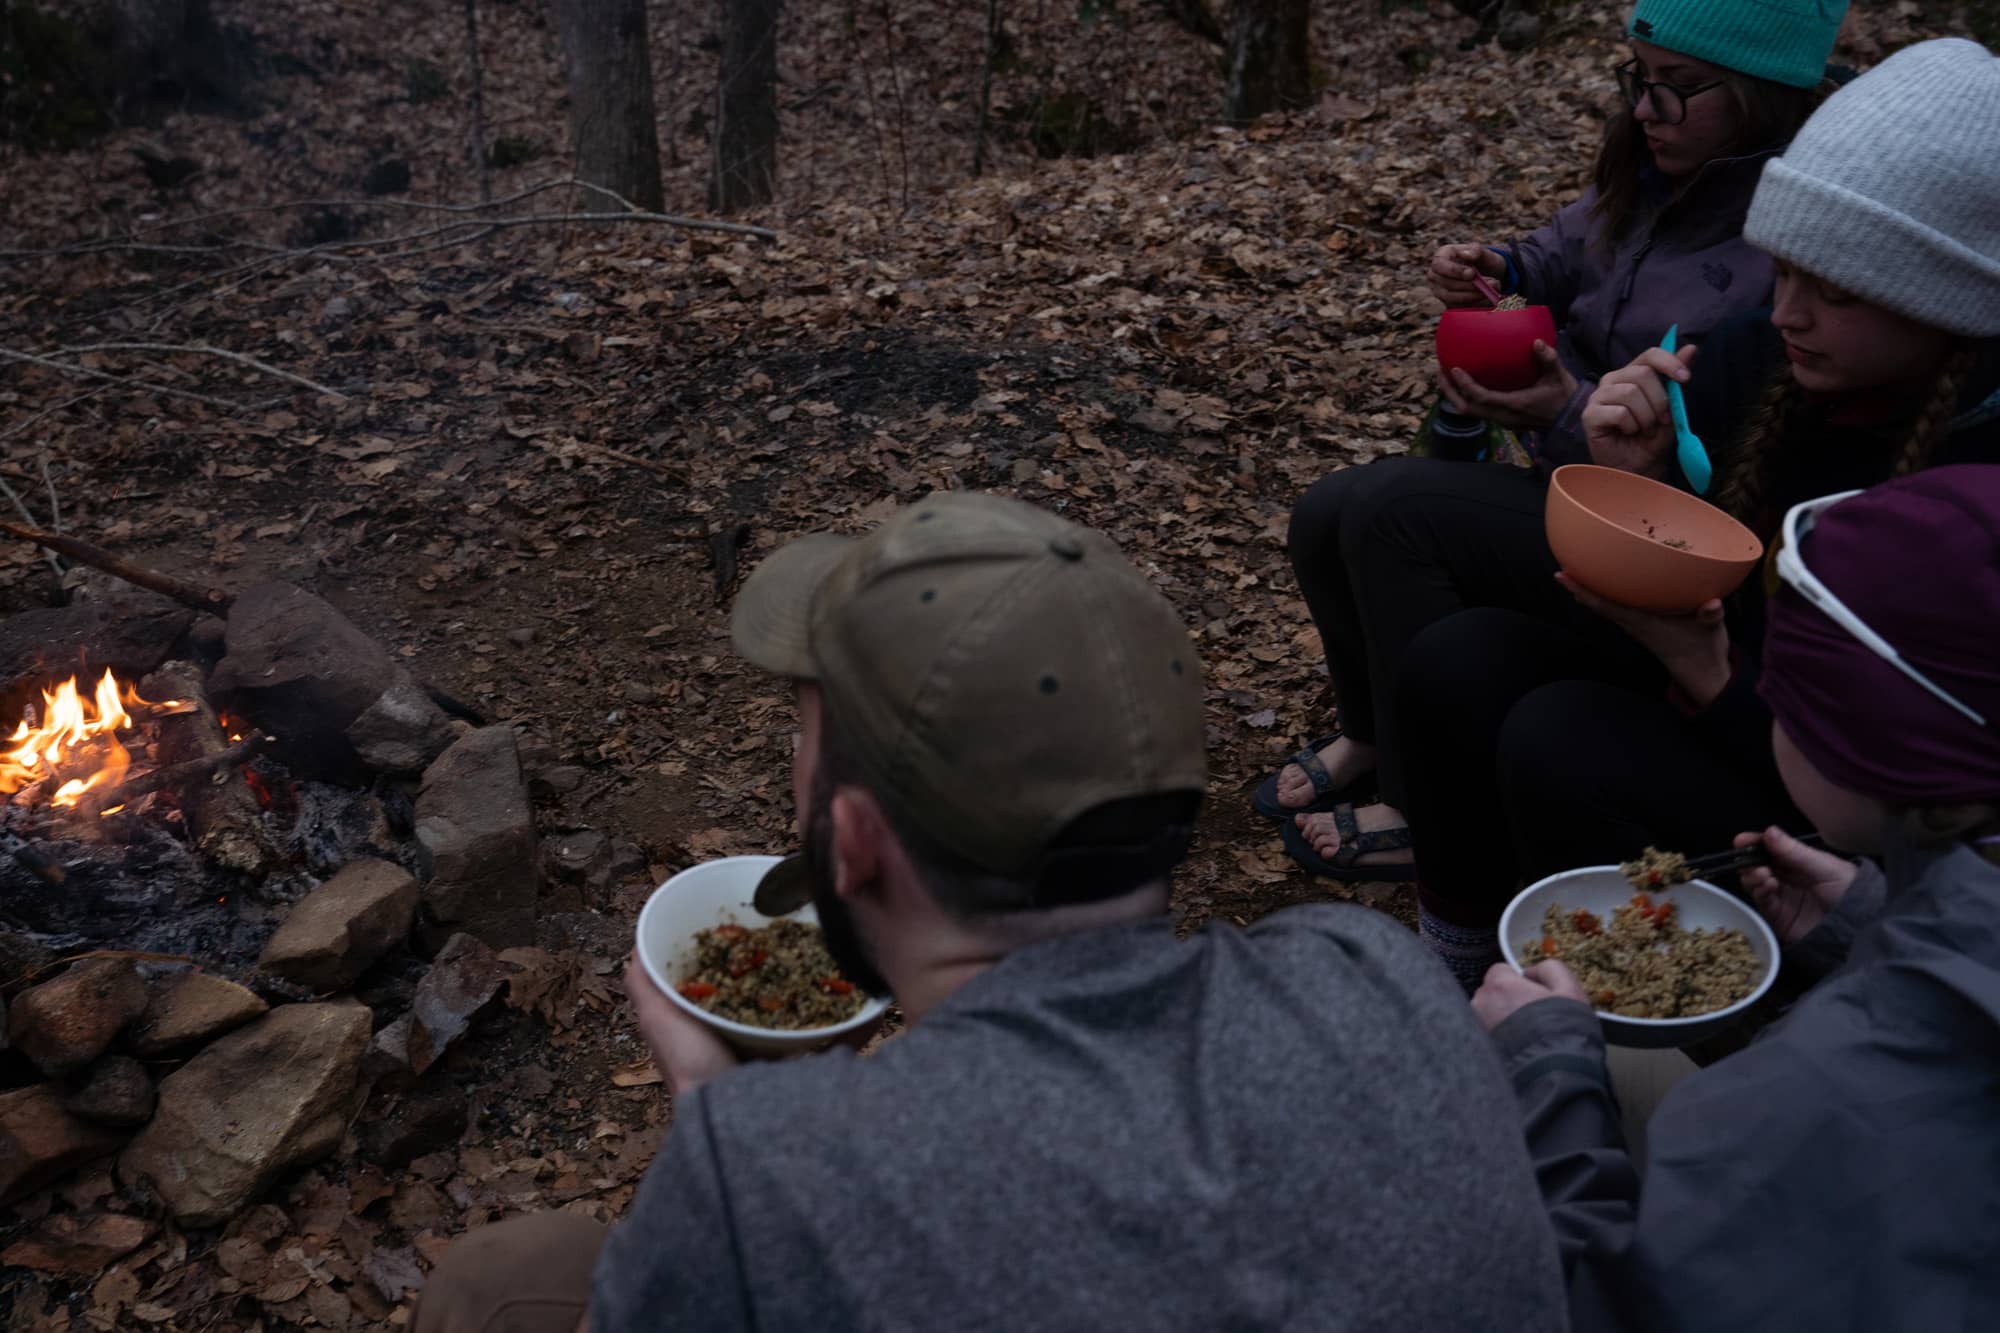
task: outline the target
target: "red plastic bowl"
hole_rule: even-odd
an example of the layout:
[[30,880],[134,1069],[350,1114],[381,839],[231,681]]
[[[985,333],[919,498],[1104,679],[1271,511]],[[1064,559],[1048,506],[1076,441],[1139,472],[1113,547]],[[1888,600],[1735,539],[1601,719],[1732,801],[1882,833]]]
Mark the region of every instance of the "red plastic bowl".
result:
[[1530,387],[1540,374],[1532,349],[1537,339],[1554,348],[1557,335],[1552,315],[1546,306],[1532,306],[1504,311],[1479,308],[1450,308],[1440,317],[1436,334],[1436,350],[1441,367],[1463,370],[1487,390],[1506,392]]

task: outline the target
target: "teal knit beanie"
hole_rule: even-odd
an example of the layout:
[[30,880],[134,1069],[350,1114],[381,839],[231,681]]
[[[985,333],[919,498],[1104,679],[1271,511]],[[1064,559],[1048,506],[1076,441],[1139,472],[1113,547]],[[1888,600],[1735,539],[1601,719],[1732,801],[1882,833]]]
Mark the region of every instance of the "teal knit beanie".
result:
[[1847,8],[1847,0],[1637,0],[1626,35],[1752,77],[1801,88],[1812,88],[1821,81]]

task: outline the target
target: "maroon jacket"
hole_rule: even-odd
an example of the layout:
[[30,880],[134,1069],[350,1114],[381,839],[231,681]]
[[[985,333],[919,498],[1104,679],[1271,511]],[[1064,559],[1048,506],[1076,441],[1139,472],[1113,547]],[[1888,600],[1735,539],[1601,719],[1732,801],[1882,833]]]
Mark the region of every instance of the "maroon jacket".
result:
[[1558,353],[1580,386],[1559,418],[1532,441],[1543,467],[1589,461],[1580,414],[1599,378],[1658,344],[1668,327],[1678,323],[1682,344],[1699,339],[1731,316],[1769,305],[1773,284],[1771,258],[1742,239],[1742,223],[1764,164],[1776,150],[1708,163],[1683,192],[1670,197],[1667,182],[1648,169],[1663,205],[1653,216],[1636,221],[1608,254],[1596,243],[1603,227],[1589,213],[1596,196],[1594,187],[1534,234],[1499,252],[1509,261],[1508,289],[1549,307],[1559,328]]

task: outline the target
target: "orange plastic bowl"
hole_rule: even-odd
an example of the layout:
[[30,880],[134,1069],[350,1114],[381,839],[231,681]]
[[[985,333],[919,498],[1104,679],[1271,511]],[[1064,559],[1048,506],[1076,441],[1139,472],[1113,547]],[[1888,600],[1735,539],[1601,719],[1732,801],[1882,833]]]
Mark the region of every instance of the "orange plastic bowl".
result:
[[1623,606],[1664,613],[1685,613],[1735,590],[1763,558],[1763,544],[1749,529],[1713,505],[1669,485],[1617,469],[1588,465],[1567,465],[1553,472],[1545,506],[1545,529],[1550,548],[1564,572],[1588,590]]
[[1557,335],[1552,315],[1546,306],[1530,306],[1506,311],[1470,307],[1449,309],[1440,316],[1436,333],[1436,352],[1442,368],[1463,370],[1486,389],[1505,392],[1527,388],[1537,380],[1540,371],[1532,350],[1537,339],[1554,348]]

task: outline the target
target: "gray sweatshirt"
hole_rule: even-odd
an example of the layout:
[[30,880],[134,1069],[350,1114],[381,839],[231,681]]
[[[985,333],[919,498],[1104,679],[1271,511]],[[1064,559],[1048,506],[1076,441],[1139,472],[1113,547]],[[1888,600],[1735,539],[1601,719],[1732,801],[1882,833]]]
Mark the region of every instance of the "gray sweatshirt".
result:
[[612,1231],[596,1270],[591,1310],[595,1331],[1047,1330],[1556,1330],[1565,1321],[1556,1255],[1498,1061],[1455,984],[1406,929],[1359,906],[1321,905],[1284,910],[1242,930],[1218,925],[1180,942],[1162,920],[1062,937],[1012,953],[865,1061],[845,1051],[743,1067],[687,1098],[626,1219]]
[[1893,848],[1884,874],[1866,866],[1834,914],[1786,956],[1785,966],[1814,971],[1846,959],[1752,1045],[1677,1084],[1649,1122],[1643,1175],[1625,1152],[1594,1015],[1575,1001],[1545,1000],[1520,1009],[1492,1034],[1515,1080],[1545,1201],[1560,1241],[1576,1328],[1684,1330],[1987,1330],[2000,1325],[2000,932],[2000,868],[1963,843],[1944,849]]

